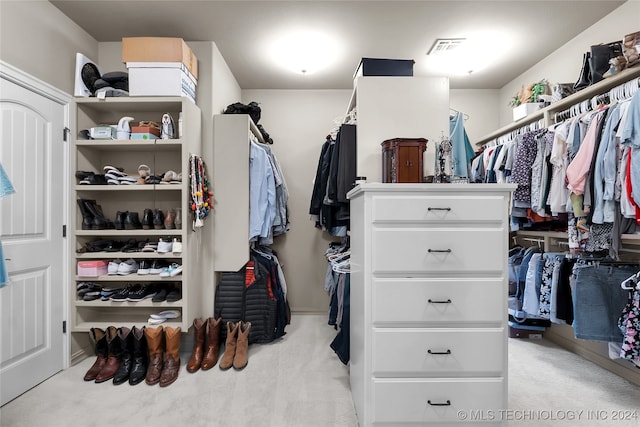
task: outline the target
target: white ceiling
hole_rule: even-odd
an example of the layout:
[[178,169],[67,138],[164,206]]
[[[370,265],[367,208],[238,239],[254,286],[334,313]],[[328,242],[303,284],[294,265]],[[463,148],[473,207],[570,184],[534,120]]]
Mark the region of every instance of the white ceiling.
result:
[[[488,55],[494,56],[492,65],[464,76],[451,76],[451,88],[500,88],[613,10],[625,2],[614,0],[527,1],[523,0],[484,1],[480,0],[462,1],[312,1],[308,0],[290,1],[191,1],[185,0],[157,1],[153,0],[133,1],[102,0],[86,1],[50,0],[54,5],[85,30],[99,42],[120,41],[122,37],[149,36],[181,37],[187,41],[215,41],[242,89],[351,89],[353,72],[362,57],[406,59],[415,59],[414,75],[436,75],[442,73],[431,68],[431,60],[426,54],[437,38],[475,38],[487,34],[498,35],[497,39],[486,46]],[[291,29],[303,29],[325,32],[338,43],[332,50],[333,65],[312,75],[301,75],[285,70],[276,63],[268,45],[278,35]],[[580,64],[576,64],[577,75]]]

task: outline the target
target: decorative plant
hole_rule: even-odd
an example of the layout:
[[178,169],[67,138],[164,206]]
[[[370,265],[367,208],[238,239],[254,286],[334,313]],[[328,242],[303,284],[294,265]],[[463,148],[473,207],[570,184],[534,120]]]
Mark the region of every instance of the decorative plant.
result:
[[527,86],[523,86],[519,92],[510,100],[510,105],[514,108],[524,103],[534,103],[539,102],[539,95],[545,94],[549,92],[549,87],[547,79],[543,79],[537,83],[533,83]]

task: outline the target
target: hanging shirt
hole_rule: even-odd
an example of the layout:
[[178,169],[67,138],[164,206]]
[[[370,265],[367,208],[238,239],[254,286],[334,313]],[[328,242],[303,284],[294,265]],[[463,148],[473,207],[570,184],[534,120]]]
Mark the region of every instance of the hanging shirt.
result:
[[471,145],[464,126],[464,117],[462,113],[456,112],[450,119],[450,136],[452,147],[453,171],[453,176],[469,178],[469,166],[474,155],[474,151]]
[[547,198],[547,203],[550,207],[552,214],[556,215],[559,213],[566,213],[566,207],[568,196],[568,192],[565,185],[566,168],[568,163],[567,158],[567,140],[570,122],[567,121],[559,125],[554,132],[554,139],[550,157],[550,162],[552,166],[552,174],[549,194]]
[[631,158],[631,170],[630,170],[632,194],[633,198],[636,202],[640,202],[640,91],[637,91],[630,101],[628,109],[626,113],[626,119],[622,128],[621,143],[632,147]]
[[268,237],[276,214],[275,201],[276,196],[274,174],[268,154],[256,143],[250,141],[250,190],[249,194],[250,218],[249,240],[254,241],[259,237]]
[[580,145],[579,149],[575,156],[567,168],[566,174],[567,180],[567,188],[573,193],[577,195],[584,195],[585,188],[585,184],[593,156],[596,140],[598,125],[601,115],[597,113],[592,119],[584,139]]

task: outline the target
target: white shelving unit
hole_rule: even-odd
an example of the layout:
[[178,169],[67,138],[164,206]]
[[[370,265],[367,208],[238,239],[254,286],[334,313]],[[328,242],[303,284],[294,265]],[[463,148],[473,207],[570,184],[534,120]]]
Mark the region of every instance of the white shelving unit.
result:
[[[194,318],[199,316],[202,281],[199,265],[202,261],[197,244],[197,231],[193,231],[189,202],[189,155],[199,155],[201,150],[201,114],[199,108],[188,99],[179,97],[120,97],[101,100],[96,98],[80,98],[76,100],[76,122],[78,131],[102,124],[115,124],[123,116],[134,117],[133,123],[143,120],[160,123],[163,113],[171,114],[177,128],[179,113],[183,116],[182,138],[163,140],[89,140],[72,137],[73,143],[70,162],[71,202],[70,246],[71,250],[70,328],[72,333],[83,333],[94,327],[146,325],[149,314],[168,309],[177,310],[182,315],[163,324],[188,330]],[[144,209],[160,209],[165,215],[170,208],[179,209],[182,222],[181,229],[121,230],[82,230],[82,213],[77,205],[76,199],[93,199],[101,206],[106,218],[114,221],[117,211],[137,212],[142,222]],[[149,300],[138,302],[84,301],[76,297],[76,285],[80,282],[93,282],[111,287],[123,287],[130,284],[171,283],[181,290],[182,297],[179,301],[154,303]],[[157,259],[170,263],[175,262],[183,266],[182,273],[174,277],[162,278],[158,275],[141,275],[82,277],[76,275],[78,261],[91,260],[126,260],[130,258],[138,261]],[[102,174],[104,166],[122,167],[128,175],[138,175],[138,167],[142,164],[148,165],[152,173],[161,174],[169,170],[182,174],[182,182],[178,184],[96,185],[80,185],[75,177],[75,171],[89,171]],[[88,242],[99,239],[119,241],[156,241],[160,238],[181,240],[183,248],[181,253],[125,252],[76,252]]]

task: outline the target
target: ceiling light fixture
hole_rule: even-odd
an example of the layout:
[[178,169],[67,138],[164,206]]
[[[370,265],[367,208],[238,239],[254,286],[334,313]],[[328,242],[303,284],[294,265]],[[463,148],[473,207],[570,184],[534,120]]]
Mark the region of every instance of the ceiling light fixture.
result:
[[271,46],[271,52],[272,56],[280,66],[299,74],[305,75],[309,75],[327,67],[334,62],[338,53],[338,46],[336,42],[325,33],[305,30],[306,31],[292,31],[281,34],[281,36],[274,40]]

